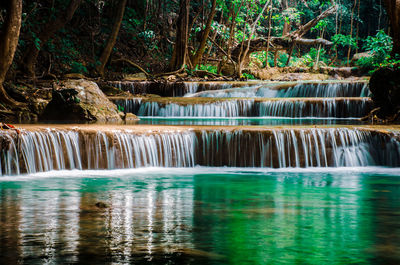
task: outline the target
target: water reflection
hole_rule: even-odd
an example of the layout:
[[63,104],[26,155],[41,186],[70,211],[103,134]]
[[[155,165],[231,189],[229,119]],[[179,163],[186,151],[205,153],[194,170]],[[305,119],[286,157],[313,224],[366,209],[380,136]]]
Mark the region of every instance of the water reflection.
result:
[[304,262],[308,264],[368,264],[372,263],[399,264],[400,258],[400,180],[387,174],[340,171],[318,171],[302,170],[298,172],[270,170],[266,172],[251,170],[213,170],[200,168],[189,171],[178,169],[168,172],[164,170],[132,171],[109,171],[110,176],[92,174],[85,177],[75,177],[68,175],[47,178],[35,177],[17,181],[0,181],[0,264],[33,263],[37,264],[72,263],[94,264],[107,262],[122,263],[141,263],[146,262],[159,264],[174,263],[197,264],[292,264]]

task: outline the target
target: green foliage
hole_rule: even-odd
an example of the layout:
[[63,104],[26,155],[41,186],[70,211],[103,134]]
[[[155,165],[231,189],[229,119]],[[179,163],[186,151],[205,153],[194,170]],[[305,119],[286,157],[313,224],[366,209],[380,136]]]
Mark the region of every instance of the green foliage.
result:
[[195,70],[202,70],[207,71],[213,74],[218,74],[218,70],[217,66],[206,64],[208,65],[204,65],[196,66]]
[[277,66],[280,67],[285,67],[289,56],[287,53],[280,53],[277,61]]
[[367,57],[363,57],[359,59],[356,63],[359,67],[363,68],[363,69],[372,71],[380,67],[394,65],[398,62],[398,57],[390,58],[390,54],[393,46],[392,38],[386,34],[382,29],[374,36],[369,36],[365,41],[363,48],[373,56]]
[[[302,60],[305,65],[309,67],[315,66],[314,65],[318,55],[318,49],[314,48],[311,48],[310,51],[303,56],[302,55]],[[330,63],[329,57],[326,50],[323,48],[321,48],[319,56],[319,62],[322,62],[327,65]]]
[[74,73],[87,74],[88,72],[87,68],[80,62],[77,62],[73,61],[70,66],[71,68],[71,73]]
[[124,112],[125,110],[123,106],[119,105],[117,105],[117,108],[119,112]]
[[311,32],[318,30],[322,31],[323,30],[327,27],[328,23],[327,20],[320,20],[312,29],[311,27]]
[[374,56],[376,64],[377,63],[382,62],[389,57],[391,51],[393,46],[393,43],[391,37],[386,34],[383,30],[379,30],[376,36],[369,36],[365,41],[364,48],[365,50],[371,52]]
[[256,79],[254,75],[247,73],[242,73],[241,78],[244,79],[248,80],[252,80]]
[[340,47],[342,48],[346,47],[351,46],[351,48],[356,49],[357,47],[357,43],[356,39],[351,36],[352,35],[335,34],[331,39],[334,44],[334,49],[336,49]]

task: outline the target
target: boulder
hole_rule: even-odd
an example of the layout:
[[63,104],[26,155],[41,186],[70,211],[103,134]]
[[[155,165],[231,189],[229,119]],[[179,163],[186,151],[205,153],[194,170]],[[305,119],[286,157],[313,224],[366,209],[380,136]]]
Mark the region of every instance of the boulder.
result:
[[79,79],[81,80],[67,80],[60,83],[54,83],[53,88],[52,99],[46,108],[41,118],[43,120],[49,120],[56,121],[60,120],[65,121],[102,122],[122,122],[122,120],[115,105],[108,99],[95,82]]
[[124,116],[125,122],[131,123],[132,122],[134,122],[140,120],[135,114],[131,113],[126,113],[125,118]]

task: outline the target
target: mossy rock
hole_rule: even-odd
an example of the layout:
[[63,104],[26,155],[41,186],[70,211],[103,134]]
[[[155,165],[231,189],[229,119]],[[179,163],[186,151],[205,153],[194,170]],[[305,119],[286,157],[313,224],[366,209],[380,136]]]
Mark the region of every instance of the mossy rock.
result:
[[82,79],[78,80],[68,80],[56,85],[59,88],[53,90],[53,94],[52,101],[47,106],[41,118],[42,120],[63,121],[103,122],[123,122],[116,107],[99,88],[96,83]]

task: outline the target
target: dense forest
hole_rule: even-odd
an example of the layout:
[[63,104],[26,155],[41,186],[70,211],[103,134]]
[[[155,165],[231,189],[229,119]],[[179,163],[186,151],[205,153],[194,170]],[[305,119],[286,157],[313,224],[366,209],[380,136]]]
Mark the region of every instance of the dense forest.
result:
[[[400,62],[400,3],[396,0],[264,0],[257,1],[243,0],[125,0],[71,0],[67,1],[51,0],[32,1],[20,0],[8,0],[1,3],[0,20],[1,31],[0,48],[0,84],[7,82],[15,83],[22,79],[31,84],[42,79],[56,79],[72,73],[89,77],[119,80],[128,74],[139,73],[144,78],[158,78],[164,76],[215,78],[224,77],[248,79],[261,78],[272,69],[291,69],[288,71],[316,71],[347,67],[356,67],[364,74],[370,74],[379,67],[394,67]],[[7,91],[1,86],[1,99],[4,104],[15,105],[20,104],[7,95]]]

